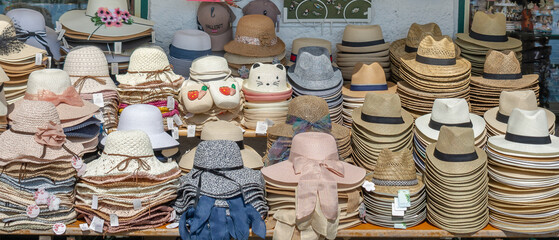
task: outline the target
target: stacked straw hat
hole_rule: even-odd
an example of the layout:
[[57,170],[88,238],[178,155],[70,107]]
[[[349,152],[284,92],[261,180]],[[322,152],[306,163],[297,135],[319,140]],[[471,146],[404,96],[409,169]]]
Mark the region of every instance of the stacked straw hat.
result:
[[464,98],[468,101],[469,94],[470,72],[471,66],[469,61],[456,55],[455,46],[451,39],[447,36],[439,37],[434,37],[428,34],[420,43],[418,47],[417,53],[409,53],[402,56],[399,77],[404,80],[398,83],[398,92],[402,100],[402,106],[416,117],[429,113],[433,105],[433,101],[437,98]]
[[365,177],[365,170],[340,160],[334,137],[328,133],[312,132],[306,132],[295,135],[288,160],[262,169],[262,173],[266,182],[266,198],[270,207],[268,226],[274,229],[274,238],[280,239],[307,238],[318,239],[322,238],[335,239],[338,230],[360,225],[359,214],[359,206],[362,201],[360,194],[360,187]]
[[233,39],[233,31],[232,24],[237,18],[227,3],[221,2],[201,2],[198,8],[197,14],[198,28],[209,34],[211,41],[211,51],[223,51],[225,45]]
[[162,164],[154,155],[148,134],[138,130],[112,132],[107,137],[106,144],[101,157],[88,164],[86,173],[82,177],[81,181],[76,186],[76,200],[75,207],[94,231],[101,233],[114,233],[126,231],[156,228],[175,219],[173,207],[168,207],[168,203],[177,197],[178,178],[181,173],[175,161]]
[[414,145],[414,161],[415,161],[419,171],[424,172],[425,168],[426,149],[429,145],[438,141],[439,136],[442,126],[448,126],[468,128],[473,129],[474,133],[475,145],[479,148],[484,148],[487,140],[487,133],[484,118],[469,112],[467,102],[463,99],[451,98],[449,99],[436,99],[431,113],[421,116],[415,120],[414,139],[413,137]]
[[483,74],[485,60],[489,50],[496,50],[500,51],[509,50],[515,54],[517,59],[521,61],[522,55],[522,42],[518,39],[507,37],[506,30],[506,16],[502,13],[488,14],[482,11],[479,11],[475,13],[471,27],[470,33],[458,33],[457,36],[456,43],[460,48],[462,57],[470,61],[472,65],[472,75],[479,76]]
[[471,128],[452,127],[442,126],[440,133],[439,140],[435,143],[429,145],[427,151],[425,181],[428,196],[427,207],[427,218],[430,223],[444,230],[457,234],[475,233],[485,227],[489,221],[488,196],[487,155],[482,149],[475,146],[474,141],[474,132]]
[[396,93],[397,84],[390,82],[386,82],[385,73],[380,64],[375,62],[371,64],[364,64],[360,63],[355,65],[350,84],[344,85],[342,89],[343,101],[343,125],[349,127],[352,125],[352,113],[354,109],[362,106],[365,100],[365,96],[371,93]]
[[335,137],[338,148],[338,152],[342,159],[346,159],[351,155],[350,136],[350,130],[337,123],[331,121],[327,103],[321,98],[314,96],[300,96],[291,100],[288,107],[287,117],[285,123],[276,123],[267,129],[267,153],[263,160],[268,166],[275,163],[287,160],[289,156],[289,149],[291,145],[292,138],[297,134],[304,132],[324,132],[329,133]]
[[311,46],[312,47],[304,47],[299,49],[298,58],[298,63],[296,63],[289,68],[287,73],[289,81],[293,88],[293,96],[311,95],[323,98],[327,102],[332,122],[342,124],[343,97],[342,94],[343,80],[341,71],[331,65],[327,48]]
[[203,31],[191,29],[186,29],[175,32],[172,42],[169,46],[169,63],[174,67],[174,72],[187,78],[189,75],[189,71],[193,61],[197,58],[211,54],[211,42],[210,35]]
[[[165,53],[159,46],[148,46],[137,48],[132,55],[130,61],[130,66],[126,74],[117,75],[116,80],[120,83],[117,89],[119,94],[120,99],[119,112],[129,105],[136,104],[149,104],[159,108],[164,119],[165,129],[170,130],[169,127],[180,127],[183,121],[179,121],[181,115],[178,108],[179,91],[184,81],[183,77],[174,73]],[[168,124],[166,119],[174,119],[173,124]]]
[[255,63],[251,68],[249,78],[244,81],[242,90],[246,100],[244,103],[242,124],[248,129],[255,129],[259,121],[285,122],[288,107],[293,91],[291,86],[287,81],[286,68],[281,64],[271,64]]
[[8,104],[6,99],[5,92],[4,90],[5,86],[4,82],[9,80],[9,79],[6,74],[2,69],[0,66],[0,133],[6,130],[8,126],[8,121],[7,117],[8,113]]
[[244,96],[242,92],[243,84],[242,79],[231,76],[231,71],[228,66],[226,58],[215,56],[205,56],[197,59],[193,62],[190,71],[190,75],[181,88],[179,97],[181,109],[187,114],[184,117],[185,124],[192,125],[196,125],[196,131],[201,131],[205,123],[221,120],[233,122],[239,126],[242,119],[241,111],[243,110]]
[[198,239],[248,239],[251,227],[253,234],[265,239],[266,229],[263,218],[267,215],[268,209],[264,193],[265,183],[260,171],[243,167],[243,161],[240,148],[234,141],[222,140],[207,140],[200,143],[196,149],[193,164],[193,169],[187,174],[181,177],[177,198],[174,204],[175,211],[180,215],[179,230],[182,238],[188,239],[192,237]]
[[331,62],[332,60],[332,43],[329,41],[324,39],[316,38],[297,38],[292,41],[291,49],[291,53],[289,57],[289,61],[287,65],[291,66],[297,62],[298,54],[300,49],[304,47],[316,46],[317,47],[323,47],[327,49],[330,55],[329,55]]
[[[408,149],[394,152],[388,149],[383,149],[380,154],[374,173],[368,175],[366,179],[374,184],[373,190],[370,187],[370,182],[363,185],[364,202],[366,207],[366,213],[365,220],[370,223],[381,226],[392,228],[396,227],[403,228],[412,227],[421,223],[426,219],[426,193],[425,186],[423,182],[423,175],[416,172],[411,151]],[[406,203],[409,196],[409,207]],[[404,206],[400,206],[400,202],[402,202]],[[399,211],[395,213],[392,209]],[[403,200],[399,199],[403,196]],[[398,210],[404,208],[406,210]],[[393,205],[398,204],[398,206]]]
[[499,105],[498,97],[502,91],[529,90],[533,91],[538,98],[539,94],[539,74],[534,74],[522,75],[520,63],[516,58],[514,52],[510,51],[498,51],[488,50],[487,57],[484,66],[483,74],[480,76],[472,76],[470,84],[471,89],[470,94],[470,100],[472,112],[481,115],[488,110]]
[[285,57],[285,44],[276,34],[273,21],[268,17],[264,15],[255,14],[243,16],[239,21],[236,28],[235,38],[224,46],[226,54],[223,56],[226,58],[234,76],[239,76],[242,78],[248,78],[250,66],[256,62],[265,63],[280,63],[284,65],[288,62]]
[[487,152],[489,163],[489,196],[490,224],[502,230],[512,232],[519,232],[529,234],[538,234],[556,232],[559,228],[557,221],[559,207],[556,203],[556,193],[558,186],[557,180],[559,176],[559,140],[556,136],[550,135],[547,127],[548,115],[543,109],[533,110],[526,110],[514,109],[511,113],[505,135],[493,136],[488,139]]
[[355,164],[370,171],[374,171],[380,154],[383,149],[388,149],[392,151],[401,151],[405,149],[412,150],[412,133],[414,120],[411,114],[401,108],[400,100],[397,94],[382,94],[370,93],[366,95],[365,104],[361,107],[354,110],[352,116],[353,120],[351,142],[352,150],[353,148],[352,158]]
[[390,43],[384,40],[381,27],[378,25],[347,25],[344,30],[342,42],[337,44],[336,63],[339,67],[345,80],[351,80],[355,65],[359,63],[370,64],[377,62],[383,67],[387,80],[390,76],[390,70],[389,49]]
[[3,204],[0,216],[3,220],[1,231],[31,230],[44,230],[53,229],[53,225],[58,223],[69,224],[76,220],[77,215],[74,209],[74,186],[79,175],[83,174],[85,167],[78,154],[83,149],[82,145],[68,141],[62,129],[56,108],[52,103],[40,101],[22,100],[14,109],[10,115],[12,123],[11,128],[0,135],[0,165],[3,169],[0,175],[0,200]]
[[[513,109],[518,108],[522,110],[527,110],[531,111],[544,108],[538,108],[536,96],[532,90],[521,90],[519,91],[502,91],[499,100],[499,106],[490,109],[484,113],[484,118],[486,122],[487,131],[489,136],[504,135],[506,132],[507,124]],[[545,110],[548,121],[548,127],[550,135],[554,135],[555,131],[555,121],[556,115],[547,109],[544,109]]]

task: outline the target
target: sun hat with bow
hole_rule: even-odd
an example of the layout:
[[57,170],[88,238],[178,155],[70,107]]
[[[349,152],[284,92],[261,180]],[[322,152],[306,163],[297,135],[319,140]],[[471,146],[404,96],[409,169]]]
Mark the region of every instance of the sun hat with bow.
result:
[[232,10],[226,3],[220,2],[202,2],[198,8],[197,14],[198,28],[209,34],[211,39],[211,51],[224,51],[224,45],[231,41],[233,38],[232,23],[235,21],[236,17]]
[[343,80],[342,75],[340,70],[332,67],[328,50],[322,47],[304,47],[299,49],[298,55],[299,61],[288,69],[287,74],[291,82],[301,88],[312,90],[320,90],[333,88],[340,84]]
[[358,53],[362,53],[377,52],[387,50],[389,47],[390,43],[385,42],[380,25],[347,25],[344,30],[342,39],[342,43],[337,44],[336,46],[338,50],[343,52]]
[[93,46],[84,46],[82,47],[77,47],[71,50],[65,57],[64,70],[69,74],[72,84],[80,94],[95,93],[105,91],[116,91],[116,87],[109,74],[108,65],[105,55],[101,49]]
[[235,34],[235,39],[223,46],[226,52],[244,56],[258,57],[275,56],[285,51],[285,43],[278,37],[276,35],[273,21],[269,17],[262,15],[245,15],[238,22]]
[[351,79],[351,83],[343,86],[342,91],[342,95],[355,98],[362,98],[366,95],[371,92],[378,93],[395,93],[397,86],[395,83],[386,81],[385,73],[381,65],[375,62],[371,64],[364,64],[360,63],[356,64],[354,68],[354,72]]
[[138,48],[132,53],[127,73],[125,74],[116,75],[116,78],[119,83],[129,85],[139,85],[151,82],[162,82],[171,83],[183,79],[183,77],[174,73],[172,68],[165,53],[161,47],[153,45]]
[[0,61],[7,63],[17,63],[24,60],[34,59],[35,55],[38,53],[46,54],[45,50],[26,44],[18,39],[14,25],[12,23],[10,18],[4,15],[0,15],[0,34],[2,42],[5,44],[0,52]]
[[473,44],[488,48],[497,50],[514,48],[522,45],[521,41],[517,39],[507,37],[506,28],[506,16],[502,13],[489,14],[482,11],[478,11],[474,14],[471,29],[469,33],[458,33],[457,37],[462,40]]

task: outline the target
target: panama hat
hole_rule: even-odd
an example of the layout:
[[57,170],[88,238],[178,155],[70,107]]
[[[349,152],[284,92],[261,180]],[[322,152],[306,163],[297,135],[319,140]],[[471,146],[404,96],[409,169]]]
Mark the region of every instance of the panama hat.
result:
[[128,69],[126,74],[122,74],[116,75],[116,79],[119,83],[134,86],[148,82],[159,81],[171,83],[183,79],[183,77],[174,73],[166,55],[162,48],[158,46],[152,45],[138,48],[132,53]]
[[520,46],[523,43],[517,39],[507,37],[506,30],[506,16],[502,13],[488,14],[482,11],[477,11],[474,15],[470,32],[469,34],[465,33],[458,33],[456,38],[481,46],[497,50],[508,49]]
[[510,51],[502,51],[504,52],[490,50],[488,51],[484,66],[484,71],[482,76],[472,76],[471,81],[480,85],[508,88],[514,88],[518,89],[527,87],[534,84],[539,78],[539,74],[534,74],[522,75],[520,63],[516,57],[514,52]]
[[250,71],[249,78],[243,82],[243,88],[244,91],[248,90],[253,93],[261,93],[265,94],[272,93],[281,93],[286,92],[291,90],[291,85],[287,81],[286,71],[285,67],[281,64],[270,64],[256,63],[252,65]]
[[343,80],[340,70],[333,68],[328,55],[328,49],[321,47],[304,47],[299,49],[298,57],[300,61],[289,68],[287,74],[292,82],[305,89],[313,90],[328,89],[335,87]]
[[211,47],[212,51],[224,51],[224,45],[231,41],[233,38],[232,23],[235,21],[236,17],[232,10],[226,3],[220,2],[203,2],[198,6],[197,19],[199,25],[199,29],[204,31],[211,36]]
[[390,44],[385,42],[380,25],[347,25],[344,30],[344,33],[342,39],[342,43],[337,44],[336,46],[339,51],[352,53],[355,52],[376,52],[383,51],[388,49]]
[[276,35],[273,21],[269,18],[263,15],[245,15],[238,22],[235,34],[235,39],[225,45],[224,48],[226,52],[244,56],[261,57],[272,56],[277,55],[284,51],[285,51],[285,43],[279,38]]
[[330,58],[332,61],[332,43],[329,41],[324,39],[316,38],[298,38],[293,40],[292,45],[291,54],[289,58],[288,66],[292,66],[295,62],[296,63],[299,51],[301,48],[306,47],[312,46],[323,47],[327,49],[329,53]]
[[344,85],[342,92],[343,96],[363,98],[366,95],[371,92],[378,93],[395,93],[397,86],[394,82],[387,82],[384,71],[381,66],[377,63],[367,64],[362,64],[360,63],[354,66],[354,74],[352,75],[351,84]]
[[431,23],[423,24],[413,23],[409,28],[406,38],[398,40],[392,43],[390,47],[390,52],[396,60],[400,59],[398,58],[407,53],[417,52],[418,47],[422,39],[427,35],[438,36],[443,36],[440,27],[435,23]]
[[380,153],[374,173],[372,175],[372,181],[375,185],[375,190],[372,191],[378,194],[392,196],[397,196],[400,189],[405,189],[409,190],[411,196],[416,195],[419,191],[423,190],[425,185],[422,181],[422,175],[416,173],[415,167],[410,149],[406,149],[398,152],[393,152],[388,149],[383,149]]
[[378,94],[370,93],[366,95],[363,107],[354,110],[352,116],[354,124],[369,130],[377,135],[395,135],[403,132],[413,125],[413,118],[410,113],[402,109],[398,95],[394,94]]
[[73,49],[66,55],[65,59],[64,70],[69,74],[72,84],[80,94],[95,93],[105,91],[116,91],[116,87],[109,74],[108,65],[105,55],[100,48],[90,46],[86,46],[82,47],[78,47]]

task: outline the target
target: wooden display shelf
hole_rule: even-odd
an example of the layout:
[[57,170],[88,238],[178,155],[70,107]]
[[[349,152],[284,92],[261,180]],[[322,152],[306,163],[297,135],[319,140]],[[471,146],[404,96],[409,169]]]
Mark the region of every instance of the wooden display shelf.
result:
[[[266,134],[256,134],[255,130],[247,129],[243,128],[245,132],[244,133],[244,137],[266,137]],[[184,137],[188,136],[187,135],[187,128],[183,127],[179,128],[179,136]],[[196,134],[196,136],[200,136],[200,131],[197,131]]]

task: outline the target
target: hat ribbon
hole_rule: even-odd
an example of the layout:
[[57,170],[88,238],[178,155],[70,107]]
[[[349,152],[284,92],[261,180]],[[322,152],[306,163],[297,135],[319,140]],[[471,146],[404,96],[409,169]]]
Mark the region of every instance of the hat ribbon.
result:
[[135,160],[136,161],[138,166],[137,167],[134,171],[135,178],[137,183],[139,173],[142,169],[146,171],[152,170],[151,169],[151,167],[143,158],[153,157],[153,155],[136,156],[132,156],[123,154],[107,153],[103,150],[103,155],[111,156],[124,157],[118,164],[106,172],[106,174],[116,169],[121,172],[127,169],[131,161]]
[[204,56],[211,55],[211,49],[205,50],[188,50],[179,48],[171,44],[169,46],[169,55],[173,57],[178,59],[189,60],[193,60],[200,57]]
[[375,185],[384,186],[413,186],[418,184],[418,179],[408,180],[389,180],[377,179],[373,177],[372,180],[372,181]]
[[311,158],[295,153],[291,153],[288,161],[292,162],[295,175],[300,175],[297,188],[297,197],[296,215],[297,219],[302,219],[312,214],[315,209],[317,202],[317,196],[318,196],[322,212],[327,219],[333,220],[337,218],[338,212],[338,199],[337,182],[335,176],[344,178],[344,167],[342,162],[336,152],[320,160]]
[[346,41],[342,40],[342,46],[355,47],[366,47],[373,46],[386,43],[385,42],[384,38],[379,40],[370,41],[362,42],[354,42]]
[[430,119],[428,126],[432,129],[439,131],[442,126],[457,127],[459,127],[472,128],[473,126],[472,122],[470,121],[462,123],[456,123],[452,124],[448,123],[441,123],[436,121],[432,119]]
[[235,37],[235,41],[245,44],[253,45],[258,46],[270,47],[276,45],[277,43],[277,37],[271,35],[273,34],[262,34],[258,37],[242,36],[237,36]]
[[[294,53],[291,53],[290,60],[292,62],[296,63],[296,62],[298,55]],[[331,54],[329,57],[330,57],[330,61],[333,62],[333,58]]]
[[506,123],[504,124],[508,123],[509,117],[509,116],[503,114],[498,111],[497,110],[496,120],[502,123]]
[[82,76],[70,75],[70,77],[78,77],[78,78],[74,84],[73,83],[74,88],[80,89],[78,91],[80,94],[86,81],[89,79],[93,80],[102,85],[106,85],[106,80],[105,80],[100,77],[111,77],[109,76],[92,76],[88,75]]
[[418,48],[407,46],[409,45],[405,45],[405,49],[404,47],[405,52],[409,53],[413,53],[417,52]]
[[452,154],[440,152],[436,147],[433,155],[438,159],[447,162],[466,162],[474,160],[478,158],[477,152],[474,149],[474,151],[470,153],[460,154]]
[[24,98],[25,100],[45,101],[50,102],[57,106],[62,103],[64,103],[73,106],[80,107],[84,106],[83,100],[73,86],[70,86],[60,94],[56,94],[50,90],[44,89],[38,90],[37,94],[25,93]]
[[504,74],[496,74],[483,72],[482,77],[486,79],[499,80],[506,80],[517,79],[521,79],[522,77],[522,73]]
[[147,71],[128,71],[128,73],[145,73],[146,75],[146,79],[149,79],[153,77],[155,80],[164,81],[162,80],[160,75],[162,74],[170,81],[174,81],[170,78],[169,73],[172,70],[170,65],[164,68],[159,70]]
[[33,37],[44,47],[47,52],[48,56],[53,56],[48,44],[48,43],[45,38],[47,37],[46,31],[38,31],[32,32],[25,30],[20,27],[16,25],[15,24],[16,35],[17,39],[23,42],[24,42],[31,37]]
[[505,140],[507,140],[513,142],[527,144],[534,144],[539,145],[544,144],[548,144],[552,143],[551,139],[549,135],[545,136],[538,137],[532,136],[524,136],[515,134],[508,132],[505,135]]
[[455,65],[456,63],[456,58],[446,59],[434,58],[422,56],[418,54],[416,54],[415,60],[420,63],[426,64],[429,65],[438,65],[442,66]]
[[65,145],[66,141],[66,135],[64,134],[62,126],[50,120],[44,127],[38,127],[37,132],[33,133],[16,130],[13,127],[8,130],[16,134],[29,135],[33,135],[34,141],[43,146],[43,150],[41,156],[38,158],[45,158],[46,154],[47,147],[61,147],[65,150],[70,154],[77,157],[79,155],[72,151]]
[[401,116],[399,117],[390,117],[376,116],[368,115],[362,112],[361,115],[361,120],[371,123],[388,124],[403,124],[404,122],[403,118]]
[[508,38],[506,34],[504,35],[487,35],[478,33],[472,30],[471,30],[469,34],[470,37],[477,40],[491,42],[504,42],[508,41]]
[[357,85],[351,84],[350,86],[350,90],[353,91],[379,91],[388,90],[388,88],[387,84],[369,85]]
[[203,174],[207,172],[212,174],[226,179],[232,182],[238,186],[244,199],[244,193],[243,186],[233,179],[224,174],[223,171],[230,171],[243,169],[244,167],[243,165],[235,167],[225,168],[206,168],[194,165],[192,170],[197,170],[197,172],[193,173],[191,177],[193,179],[198,177],[198,181],[195,200],[194,205],[196,207],[198,203],[200,197],[200,193],[202,185],[202,178]]

